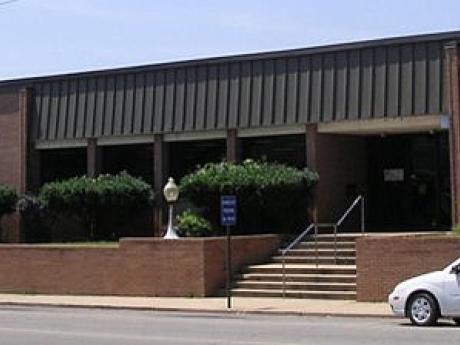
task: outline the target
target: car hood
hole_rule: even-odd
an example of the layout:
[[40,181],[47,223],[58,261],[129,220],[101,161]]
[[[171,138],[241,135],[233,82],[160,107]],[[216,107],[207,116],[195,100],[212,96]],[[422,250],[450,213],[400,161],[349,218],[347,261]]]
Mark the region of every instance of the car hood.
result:
[[443,271],[435,271],[411,278],[401,283],[396,287],[399,288],[407,288],[411,287],[415,285],[420,286],[427,283],[430,284],[435,284],[438,282],[442,282]]

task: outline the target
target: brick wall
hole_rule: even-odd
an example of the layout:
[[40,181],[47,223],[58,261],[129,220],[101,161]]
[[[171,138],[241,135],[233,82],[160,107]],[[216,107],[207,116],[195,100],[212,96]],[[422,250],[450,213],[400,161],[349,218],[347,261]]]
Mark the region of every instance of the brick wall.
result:
[[[215,238],[185,239],[170,241],[154,238],[129,238],[120,240],[120,246],[108,247],[91,247],[28,245],[0,245],[0,292],[9,293],[76,294],[101,295],[153,296],[210,296],[225,284],[225,238]],[[233,238],[233,253],[234,271],[245,264],[265,261],[279,245],[279,238],[275,235],[261,235],[259,236],[239,236]]]
[[356,244],[357,256],[357,301],[386,301],[388,295],[398,283],[411,277],[443,268],[460,256],[460,237],[450,236],[414,236],[374,236],[358,239]]
[[[22,141],[24,137],[22,120],[20,112],[20,99],[18,90],[14,89],[0,89],[0,184],[6,184],[15,187],[19,193],[23,189],[22,173],[22,168],[24,163],[24,159]],[[19,216],[15,214],[13,215],[4,217],[1,224],[2,232],[0,240],[7,242],[14,242],[19,241]]]

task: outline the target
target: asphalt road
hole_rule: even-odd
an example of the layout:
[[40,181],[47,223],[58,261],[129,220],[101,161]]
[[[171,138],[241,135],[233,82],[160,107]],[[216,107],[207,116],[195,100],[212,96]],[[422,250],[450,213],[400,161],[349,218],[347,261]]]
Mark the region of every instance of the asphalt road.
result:
[[218,344],[258,345],[263,344],[289,345],[294,344],[313,344],[317,345],[330,344],[370,344],[374,345],[385,344],[395,345],[400,344],[458,344],[460,339],[460,329],[447,320],[436,327],[424,328],[411,327],[407,322],[396,319],[315,317],[274,316],[225,314],[174,313],[137,311],[53,308],[0,307],[0,344],[5,345],[27,344],[40,345],[78,345],[159,344],[163,345],[176,344],[195,344],[199,345]]

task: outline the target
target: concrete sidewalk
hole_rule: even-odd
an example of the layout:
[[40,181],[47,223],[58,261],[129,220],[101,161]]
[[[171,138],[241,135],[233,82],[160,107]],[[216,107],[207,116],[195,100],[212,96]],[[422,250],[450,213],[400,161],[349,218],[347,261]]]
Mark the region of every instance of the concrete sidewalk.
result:
[[188,298],[166,297],[130,297],[108,296],[37,295],[17,294],[0,294],[0,306],[14,305],[25,306],[44,306],[94,308],[108,308],[121,309],[194,312],[223,312],[267,314],[304,315],[343,316],[366,317],[391,317],[391,311],[386,303],[366,303],[353,301],[335,300],[264,298],[232,297],[232,309],[226,309],[226,297]]

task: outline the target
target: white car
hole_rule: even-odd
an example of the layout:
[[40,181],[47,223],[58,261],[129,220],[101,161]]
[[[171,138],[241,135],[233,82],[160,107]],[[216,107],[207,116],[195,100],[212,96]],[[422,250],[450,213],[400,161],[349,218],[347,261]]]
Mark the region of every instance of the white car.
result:
[[431,325],[435,324],[440,317],[453,318],[456,324],[460,326],[460,258],[459,258],[441,271],[432,272],[406,280],[396,286],[394,290],[389,296],[388,300],[394,315],[409,317],[412,323],[419,326]]

